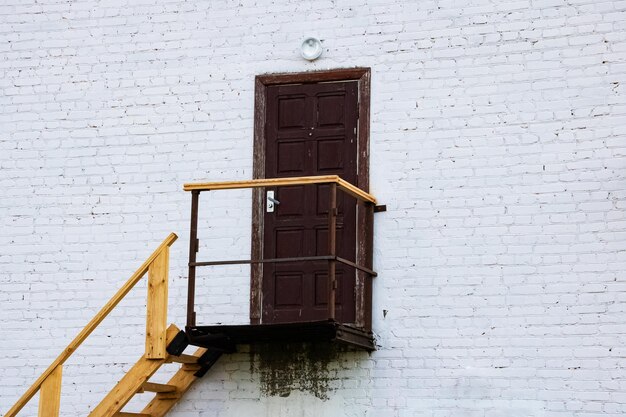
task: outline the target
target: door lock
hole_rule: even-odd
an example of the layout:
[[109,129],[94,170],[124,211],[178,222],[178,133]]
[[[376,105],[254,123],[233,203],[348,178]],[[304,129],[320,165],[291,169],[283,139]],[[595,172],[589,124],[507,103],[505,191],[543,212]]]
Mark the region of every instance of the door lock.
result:
[[271,213],[269,212],[274,212],[276,206],[280,204],[278,200],[274,198],[275,194],[275,191],[267,191],[266,198],[266,212]]

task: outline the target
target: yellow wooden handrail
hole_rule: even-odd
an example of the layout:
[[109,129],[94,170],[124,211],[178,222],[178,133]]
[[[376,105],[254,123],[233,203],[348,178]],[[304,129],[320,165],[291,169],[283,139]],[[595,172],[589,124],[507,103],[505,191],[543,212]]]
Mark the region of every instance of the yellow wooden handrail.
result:
[[[31,386],[5,415],[5,417],[15,417],[20,410],[26,405],[53,373],[54,383],[51,384],[51,390],[55,392],[59,390],[60,382],[61,366],[76,350],[82,343],[93,331],[108,315],[151,268],[154,268],[153,262],[159,259],[162,253],[167,254],[169,248],[178,238],[176,234],[171,233],[137,270],[117,292],[94,317]],[[40,403],[40,415],[44,406]],[[167,260],[161,260],[166,266],[168,265]],[[157,267],[162,270],[162,264]],[[45,414],[50,411],[43,410]],[[58,411],[58,403],[56,406]]]
[[250,188],[255,188],[296,185],[313,184],[336,183],[340,189],[353,196],[363,201],[376,204],[376,198],[372,195],[364,191],[336,175],[326,175],[324,176],[309,176],[301,177],[279,178],[261,179],[237,181],[210,182],[192,183],[187,183],[182,187],[186,191],[201,191]]

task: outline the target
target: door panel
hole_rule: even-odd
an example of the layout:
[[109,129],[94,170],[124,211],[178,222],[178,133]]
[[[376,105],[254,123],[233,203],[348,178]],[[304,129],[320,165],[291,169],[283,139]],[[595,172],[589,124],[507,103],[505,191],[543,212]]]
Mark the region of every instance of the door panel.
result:
[[[267,87],[265,178],[337,174],[353,184],[357,183],[357,147],[356,132],[358,108],[357,81],[345,82],[272,86]],[[264,214],[263,253],[264,258],[328,255],[328,219],[329,185],[305,185],[275,188],[275,197],[280,203],[273,212]],[[308,262],[264,264],[262,288],[262,323],[272,323],[322,320],[327,318],[328,261]],[[356,254],[356,201],[338,190],[337,251],[339,256],[354,261]],[[351,324],[355,319],[355,270],[338,263],[336,273],[338,283],[336,305],[336,320]]]

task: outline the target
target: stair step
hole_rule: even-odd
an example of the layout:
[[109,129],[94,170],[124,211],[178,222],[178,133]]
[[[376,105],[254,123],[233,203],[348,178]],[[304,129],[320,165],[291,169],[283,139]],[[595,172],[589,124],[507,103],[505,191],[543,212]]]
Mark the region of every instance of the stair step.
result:
[[197,363],[198,359],[198,357],[192,355],[182,354],[179,356],[170,356],[167,358],[167,362],[171,362],[185,364],[193,364]]
[[114,417],[152,417],[152,415],[150,414],[141,413],[123,412],[118,412],[114,414]]
[[150,382],[144,382],[141,387],[141,391],[146,391],[158,393],[169,393],[177,391],[177,387],[172,385],[163,384]]
[[181,393],[177,391],[173,392],[169,392],[157,393],[155,397],[159,400],[173,400],[178,399],[182,397]]
[[185,371],[191,372],[195,372],[201,369],[202,367],[201,365],[197,364],[183,364],[181,367],[182,370]]

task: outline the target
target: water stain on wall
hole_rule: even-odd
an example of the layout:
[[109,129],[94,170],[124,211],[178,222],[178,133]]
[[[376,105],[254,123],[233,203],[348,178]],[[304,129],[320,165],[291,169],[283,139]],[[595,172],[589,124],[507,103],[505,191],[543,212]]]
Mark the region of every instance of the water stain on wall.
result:
[[327,400],[332,389],[332,382],[338,379],[338,373],[343,364],[339,360],[341,353],[346,351],[346,348],[329,343],[293,343],[280,345],[271,344],[256,345],[251,352],[251,371],[257,373],[260,377],[261,391],[263,395],[288,397],[293,390],[308,392],[320,399]]

